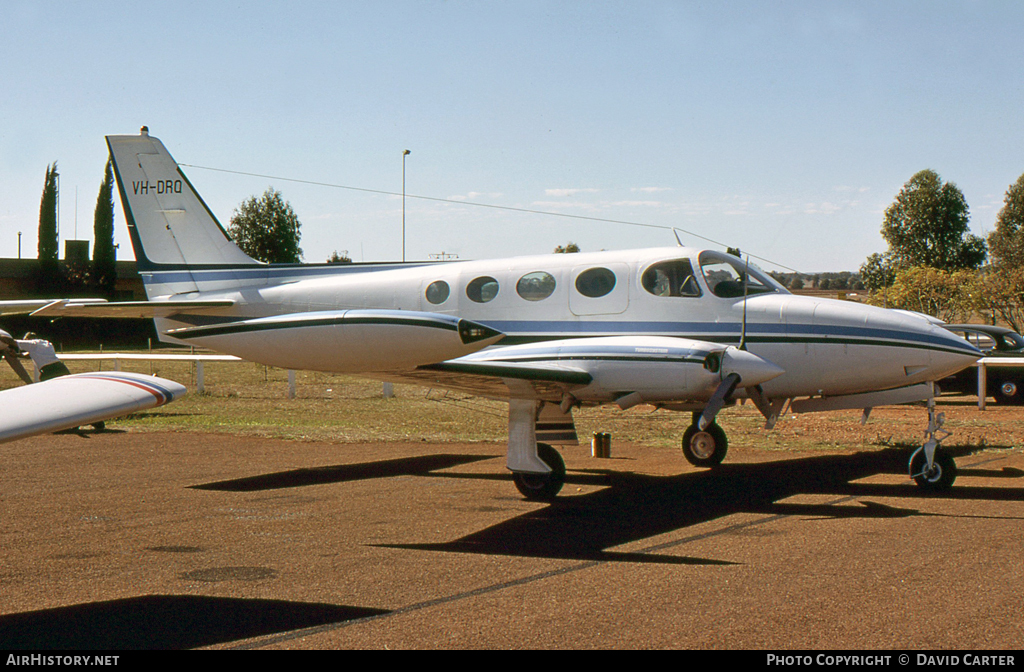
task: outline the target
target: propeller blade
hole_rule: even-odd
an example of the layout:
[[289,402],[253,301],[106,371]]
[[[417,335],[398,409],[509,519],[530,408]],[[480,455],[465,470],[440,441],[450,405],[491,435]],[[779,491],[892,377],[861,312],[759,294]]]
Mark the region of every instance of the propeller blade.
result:
[[7,350],[3,351],[3,357],[19,377],[27,384],[31,384],[34,382],[31,376],[29,375],[24,367],[14,354]]

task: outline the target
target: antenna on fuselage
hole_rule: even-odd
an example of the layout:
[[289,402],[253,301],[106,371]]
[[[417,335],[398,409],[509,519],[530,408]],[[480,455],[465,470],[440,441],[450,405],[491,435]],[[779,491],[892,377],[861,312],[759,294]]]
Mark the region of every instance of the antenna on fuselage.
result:
[[677,229],[673,227],[672,230],[675,237],[677,241],[678,246],[681,247],[685,247],[685,246],[682,242],[679,236],[679,233]]
[[743,298],[743,304],[741,328],[741,339],[737,349],[746,350],[747,309],[747,304],[749,280],[749,253],[745,260],[743,284],[744,291]]

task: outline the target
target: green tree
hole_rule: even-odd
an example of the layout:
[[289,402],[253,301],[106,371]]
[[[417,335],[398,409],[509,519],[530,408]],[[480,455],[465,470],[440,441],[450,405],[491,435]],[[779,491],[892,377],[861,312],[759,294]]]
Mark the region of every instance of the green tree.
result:
[[58,291],[61,284],[61,278],[58,257],[57,206],[58,192],[58,179],[57,164],[55,162],[47,168],[40,207],[37,250],[38,254],[38,290],[44,294]]
[[1004,205],[997,217],[995,229],[988,237],[988,242],[993,262],[999,267],[1024,267],[1024,175],[1021,175],[1014,184],[1010,185],[1004,199]]
[[896,268],[901,269],[923,266],[950,271],[967,268],[977,269],[984,261],[987,253],[984,239],[968,233],[969,209],[961,191],[951,182],[943,183],[936,171],[924,170],[914,175],[904,186],[891,206],[886,211],[881,233],[889,245],[889,252]]
[[579,246],[575,242],[570,242],[564,246],[558,246],[554,249],[554,253],[577,253],[581,251]]
[[1001,320],[1019,333],[1024,329],[1024,266],[998,266],[979,276],[978,289],[975,295],[976,300],[975,307],[978,312],[985,316],[986,320],[994,324],[997,319]]
[[878,291],[892,285],[895,280],[896,272],[891,254],[887,253],[883,254],[876,253],[869,256],[867,260],[860,268],[860,278],[865,288],[871,291]]
[[92,280],[97,289],[106,296],[113,298],[116,280],[116,252],[114,244],[114,215],[112,162],[108,159],[105,169],[105,175],[100,187],[94,213],[94,246],[92,268]]
[[260,199],[251,197],[242,203],[231,218],[228,233],[238,246],[251,257],[270,263],[296,263],[302,260],[302,251],[299,246],[301,224],[289,203],[282,199],[281,193],[269,187]]
[[979,273],[969,269],[950,271],[922,266],[897,271],[894,282],[884,291],[873,293],[868,302],[885,307],[909,310],[928,314],[949,322],[965,322],[971,318],[976,308],[979,291]]

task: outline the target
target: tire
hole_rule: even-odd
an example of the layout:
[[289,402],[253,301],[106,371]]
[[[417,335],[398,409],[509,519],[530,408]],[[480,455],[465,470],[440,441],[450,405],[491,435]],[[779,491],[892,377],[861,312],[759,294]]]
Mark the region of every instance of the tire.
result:
[[546,443],[537,443],[537,449],[538,457],[553,470],[547,474],[539,474],[520,472],[513,472],[513,480],[516,487],[526,499],[537,501],[548,501],[554,499],[563,487],[565,480],[566,470],[564,461],[558,451]]
[[701,431],[696,423],[688,428],[682,437],[682,451],[688,462],[697,467],[713,467],[721,464],[727,453],[728,444],[725,432],[715,423],[710,424],[705,430]]
[[1024,404],[1024,390],[1020,380],[1014,379],[993,380],[990,388],[997,403],[1011,405],[1019,405]]
[[[918,486],[930,491],[940,491],[949,489],[953,484],[957,475],[957,468],[954,459],[948,454],[941,452],[937,452],[934,459],[933,472],[928,474],[915,475],[914,479]],[[915,454],[910,464],[910,474],[919,474],[925,470],[926,458],[923,450]]]

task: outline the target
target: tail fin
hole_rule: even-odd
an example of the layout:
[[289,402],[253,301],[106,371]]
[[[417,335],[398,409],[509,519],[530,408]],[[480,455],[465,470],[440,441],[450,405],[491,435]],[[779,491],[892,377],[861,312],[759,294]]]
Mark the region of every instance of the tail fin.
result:
[[[155,281],[145,284],[149,297],[200,290],[192,273],[193,267],[262,266],[235,245],[158,138],[149,136],[147,127],[143,127],[139,136],[107,136],[107,141],[139,271]],[[161,282],[154,278],[161,271],[176,271],[172,282],[169,276]]]

